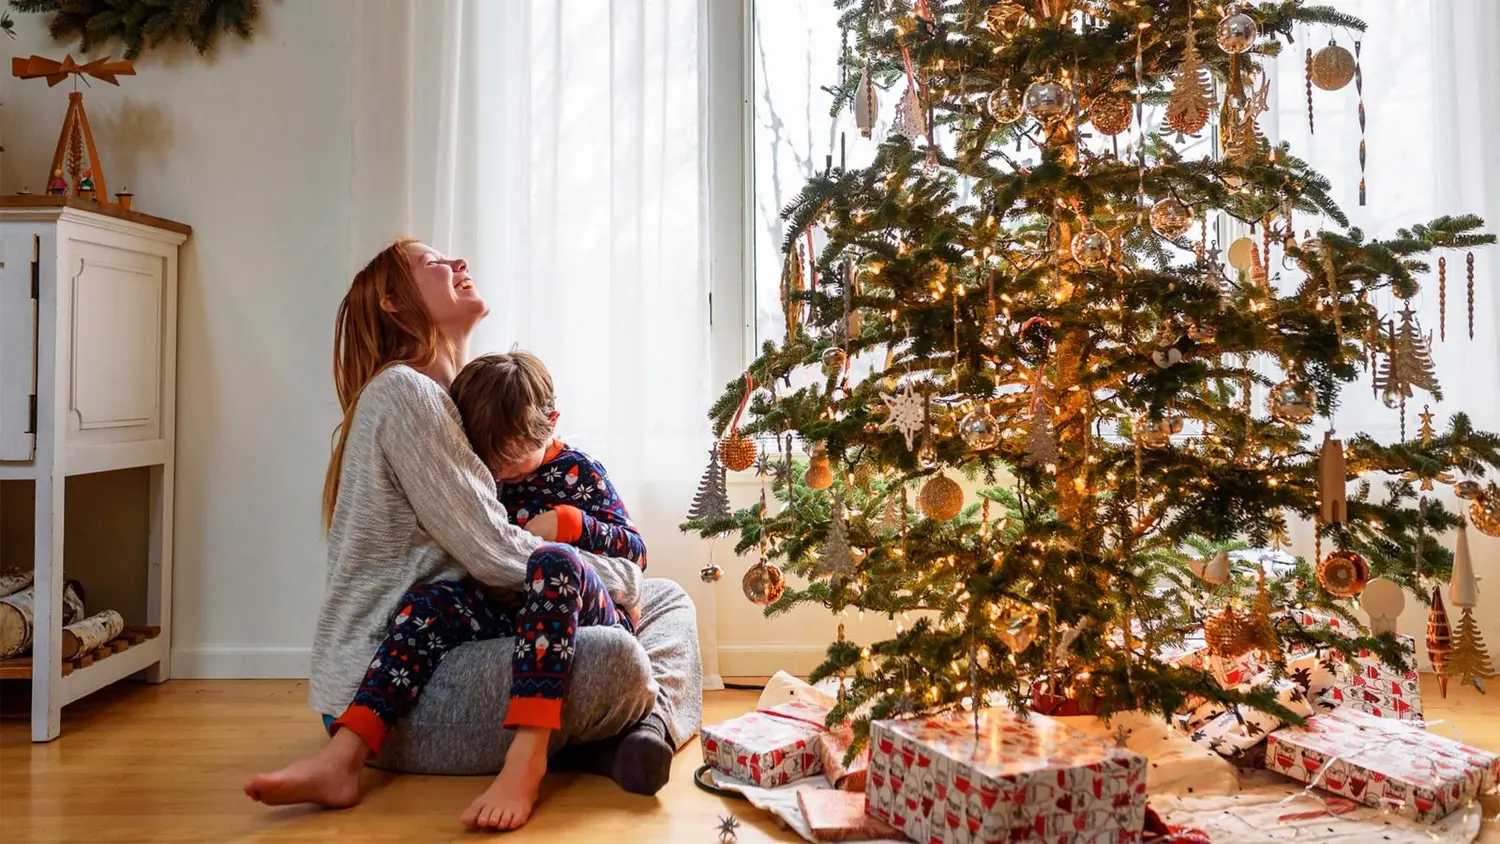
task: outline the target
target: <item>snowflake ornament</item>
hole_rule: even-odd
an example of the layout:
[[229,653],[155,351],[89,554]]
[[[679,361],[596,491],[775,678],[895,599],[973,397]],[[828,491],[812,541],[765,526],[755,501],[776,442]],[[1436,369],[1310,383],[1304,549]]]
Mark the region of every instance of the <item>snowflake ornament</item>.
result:
[[887,406],[889,417],[881,424],[881,428],[893,428],[899,431],[904,437],[908,450],[912,450],[917,437],[925,427],[925,418],[923,397],[909,383],[902,386],[895,396],[883,392],[881,396]]

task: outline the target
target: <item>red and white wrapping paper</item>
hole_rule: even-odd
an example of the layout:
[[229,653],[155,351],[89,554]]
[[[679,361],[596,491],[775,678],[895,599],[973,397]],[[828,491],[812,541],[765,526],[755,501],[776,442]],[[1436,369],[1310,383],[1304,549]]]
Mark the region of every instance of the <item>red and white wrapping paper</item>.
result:
[[719,724],[703,727],[701,741],[705,762],[718,771],[764,788],[774,787],[821,772],[822,768],[816,747],[829,711],[806,702],[794,700],[762,710],[757,710]]
[[888,826],[865,812],[865,797],[861,794],[837,789],[801,788],[797,790],[798,805],[813,837],[819,841],[837,842],[895,838],[898,834]]
[[1145,821],[1146,757],[1083,735],[1035,712],[1022,717],[1004,707],[982,710],[977,739],[972,715],[959,714],[937,718],[876,721],[871,724],[871,759],[866,792],[867,812],[920,844],[974,844],[1019,841],[1056,842],[1139,842]]
[[846,767],[844,760],[848,749],[853,742],[853,731],[849,725],[845,724],[821,735],[816,747],[824,775],[833,788],[851,792],[863,792],[866,786],[869,756],[869,750],[865,747]]
[[1468,801],[1493,789],[1500,776],[1500,757],[1434,734],[1410,724],[1345,708],[1309,718],[1306,727],[1286,727],[1270,734],[1266,758],[1267,769],[1376,808],[1387,808],[1400,816],[1426,823],[1434,822],[1463,807]]
[[[1416,642],[1411,636],[1397,635],[1408,654],[1406,670],[1395,672],[1370,651],[1362,651],[1354,663],[1336,673],[1334,686],[1323,695],[1325,701],[1336,707],[1347,706],[1372,715],[1422,723],[1423,715],[1419,676],[1416,669]],[[1341,619],[1303,610],[1290,610],[1286,613],[1304,627],[1337,631],[1353,636],[1359,633]],[[1338,651],[1328,651],[1330,662],[1341,665],[1346,660]]]

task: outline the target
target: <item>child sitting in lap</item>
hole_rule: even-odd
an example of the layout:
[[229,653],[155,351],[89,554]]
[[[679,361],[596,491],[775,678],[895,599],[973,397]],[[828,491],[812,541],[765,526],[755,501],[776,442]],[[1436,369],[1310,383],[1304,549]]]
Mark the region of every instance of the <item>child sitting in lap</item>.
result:
[[453,383],[452,394],[472,446],[502,485],[500,497],[513,523],[552,543],[536,549],[529,561],[523,594],[493,594],[475,580],[443,580],[417,585],[406,593],[350,707],[329,726],[353,731],[377,754],[391,727],[410,712],[418,695],[448,651],[466,642],[513,636],[512,686],[504,726],[517,728],[501,773],[461,816],[467,826],[500,829],[517,828],[529,818],[545,769],[549,732],[560,728],[561,705],[569,680],[577,628],[588,626],[619,626],[633,632],[637,621],[617,608],[594,570],[582,561],[575,547],[605,556],[628,558],[646,568],[646,547],[601,464],[553,437],[557,419],[551,377],[536,355],[518,352],[483,356],[466,365]]

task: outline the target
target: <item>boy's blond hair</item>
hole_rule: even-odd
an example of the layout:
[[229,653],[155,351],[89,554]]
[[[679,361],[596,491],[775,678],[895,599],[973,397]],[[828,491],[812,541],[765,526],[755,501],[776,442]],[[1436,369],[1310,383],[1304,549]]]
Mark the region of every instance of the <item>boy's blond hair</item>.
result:
[[507,462],[515,460],[550,440],[554,428],[555,397],[551,375],[538,356],[524,351],[483,355],[468,363],[453,382],[451,392],[471,444],[482,461],[493,470]]

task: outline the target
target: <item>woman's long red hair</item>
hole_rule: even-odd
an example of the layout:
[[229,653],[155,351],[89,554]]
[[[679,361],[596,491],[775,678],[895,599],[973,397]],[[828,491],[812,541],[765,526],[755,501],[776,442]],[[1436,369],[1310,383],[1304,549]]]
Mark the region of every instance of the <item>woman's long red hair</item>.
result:
[[365,387],[382,370],[397,363],[419,368],[429,366],[437,359],[439,336],[422,302],[414,279],[408,249],[416,240],[401,237],[377,254],[355,277],[338,310],[334,341],[334,383],[343,416],[326,475],[322,506],[325,530],[330,528],[339,493],[344,451],[359,397]]

